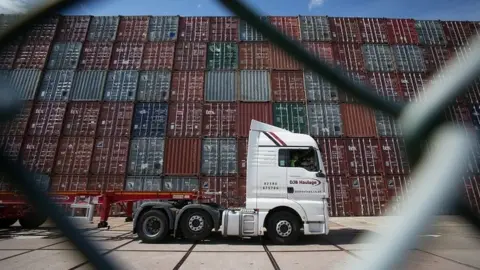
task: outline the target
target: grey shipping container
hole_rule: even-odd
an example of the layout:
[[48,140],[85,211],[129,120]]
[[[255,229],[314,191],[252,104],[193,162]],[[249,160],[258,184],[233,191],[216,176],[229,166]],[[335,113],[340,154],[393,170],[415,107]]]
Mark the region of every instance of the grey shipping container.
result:
[[163,191],[174,192],[183,192],[195,190],[199,191],[199,182],[198,178],[194,177],[179,177],[172,176],[168,177],[165,177],[163,183]]
[[171,71],[141,71],[139,79],[137,93],[137,101],[152,102],[156,102],[167,101],[169,96],[169,92],[171,79]]
[[306,41],[330,41],[332,40],[329,22],[328,17],[324,16],[300,16],[301,40]]
[[108,73],[107,79],[105,87],[103,99],[106,101],[134,101],[136,96],[137,87],[139,72],[135,70],[115,70]]
[[[255,27],[251,26],[245,21],[241,20],[240,23],[240,40],[243,41],[265,41],[266,39],[261,33],[257,31]],[[268,22],[267,17],[261,17],[261,18],[264,22]]]
[[392,51],[395,58],[396,65],[397,71],[404,72],[426,72],[426,66],[424,60],[423,52],[421,48],[415,45],[392,45]]
[[239,97],[241,101],[253,101],[262,102],[271,100],[271,94],[270,75],[268,71],[258,70],[241,70],[240,73],[240,97]]
[[172,41],[177,40],[178,32],[179,20],[179,16],[154,16],[149,19],[148,38],[149,41]]
[[125,190],[128,191],[161,191],[163,187],[163,179],[159,176],[128,176],[126,179],[125,186]]
[[210,138],[206,139],[203,139],[202,146],[202,166],[201,170],[202,174],[207,175],[216,176],[225,175],[229,175],[237,173],[237,143],[236,139],[232,138]]
[[23,100],[31,100],[35,99],[36,91],[39,86],[41,78],[42,72],[41,70],[31,69],[16,69],[7,71],[8,81],[10,85],[17,93],[19,98]]
[[321,102],[339,102],[339,92],[337,88],[322,77],[315,73],[311,71],[304,71],[304,83],[308,101],[316,102],[320,101]]
[[68,43],[55,43],[52,47],[52,49],[47,66],[47,69],[76,69],[78,65],[81,52],[82,48],[82,42],[70,42]]
[[87,38],[90,41],[108,41],[112,42],[116,40],[118,25],[120,20],[118,16],[94,16],[91,20]]
[[38,100],[45,101],[68,101],[72,87],[74,75],[74,70],[49,70],[46,71],[41,84],[39,91]]
[[415,20],[415,28],[418,34],[419,39],[419,43],[423,45],[447,45],[447,40],[444,32],[443,27],[440,21],[426,20]]
[[108,71],[102,71],[91,70],[87,71],[76,71],[73,83],[71,96],[71,100],[76,101],[85,101],[102,100],[103,94],[104,89]]
[[238,45],[235,43],[219,42],[217,43],[209,43],[207,51],[207,68],[211,70],[230,70],[238,68]]
[[163,170],[164,146],[164,138],[136,138],[131,140],[130,147],[128,165],[128,171],[129,175],[160,175]]
[[395,66],[394,59],[390,46],[386,45],[368,44],[364,44],[366,45],[362,45],[362,50],[364,57],[367,71],[376,72],[392,72],[395,70]]
[[375,109],[376,126],[378,135],[381,136],[402,136],[403,134],[399,124],[394,118],[380,111],[376,110]]
[[207,71],[206,74],[205,97],[205,101],[212,101],[221,102],[236,101],[237,95],[236,96],[237,91],[238,79],[237,75],[235,71]]
[[343,124],[341,116],[340,105],[338,104],[307,104],[307,114],[309,126],[309,134],[313,136],[324,137],[338,137],[343,136]]

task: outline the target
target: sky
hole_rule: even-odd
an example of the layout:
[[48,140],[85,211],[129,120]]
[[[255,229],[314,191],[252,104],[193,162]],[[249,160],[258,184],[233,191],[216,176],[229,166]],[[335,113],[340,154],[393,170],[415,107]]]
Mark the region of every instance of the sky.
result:
[[[263,15],[273,15],[286,16],[305,15],[359,17],[377,17],[400,18],[455,20],[467,20],[480,21],[480,0],[243,0]],[[67,15],[91,15],[95,16],[110,15],[161,15],[202,16],[228,16],[232,14],[218,4],[216,0],[90,0],[78,5],[71,9],[61,12]],[[0,13],[8,13],[25,12],[36,4],[44,2],[49,0],[0,0]]]

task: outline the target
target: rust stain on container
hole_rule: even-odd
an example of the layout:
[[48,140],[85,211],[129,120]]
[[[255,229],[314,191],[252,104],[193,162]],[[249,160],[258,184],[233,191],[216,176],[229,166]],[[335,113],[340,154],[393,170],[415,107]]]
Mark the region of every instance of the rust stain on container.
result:
[[222,41],[226,42],[233,41],[238,41],[239,37],[239,18],[233,17],[210,17],[210,41]]
[[346,147],[345,140],[340,138],[316,138],[317,143],[320,148],[320,150],[325,169],[327,175],[344,175],[348,174],[347,157],[347,151]]
[[239,205],[239,200],[243,195],[239,193],[238,182],[238,177],[201,177],[200,180],[200,185],[202,192],[214,198],[210,201],[221,205],[225,207],[234,207]]
[[197,41],[205,42],[209,41],[209,37],[210,19],[207,17],[181,17],[179,21],[179,40],[182,41],[190,41],[188,42]]
[[270,16],[269,15],[268,19],[271,25],[272,25],[281,32],[286,35],[295,40],[300,40],[301,36],[300,23],[298,17]]
[[62,16],[59,24],[57,32],[56,41],[65,42],[84,42],[86,39],[90,22],[91,16]]
[[301,68],[301,64],[296,60],[290,56],[282,49],[272,44],[271,48],[272,68],[278,70],[300,70]]
[[144,43],[124,42],[114,43],[110,65],[110,69],[117,70],[132,70],[132,69],[136,70],[140,69],[141,65],[144,47]]
[[63,122],[67,106],[67,102],[39,102],[34,104],[31,117],[29,124],[28,131],[27,130],[28,135],[37,135],[59,136],[62,130]]
[[166,175],[198,175],[200,172],[201,150],[201,146],[202,142],[200,138],[167,138],[165,146],[165,153],[163,170]]
[[95,145],[94,145],[92,162],[90,170],[92,174],[113,175],[122,175],[126,173],[126,169],[127,165],[129,150],[129,139],[125,137],[100,137],[95,140]]
[[207,43],[199,43],[181,42],[176,45],[174,64],[174,69],[179,70],[203,70],[206,68],[207,52]]
[[134,103],[126,102],[103,102],[100,112],[97,129],[97,136],[130,136],[132,124],[133,115],[134,107]]
[[94,137],[61,137],[58,147],[58,153],[56,157],[56,160],[54,172],[57,174],[88,174],[89,172],[94,143]]
[[271,82],[272,88],[273,100],[277,102],[303,102],[306,98],[306,94],[304,84],[304,79],[302,71],[293,71],[289,72],[281,71],[272,71],[271,76]]
[[124,190],[125,180],[125,176],[113,175],[94,175],[89,177],[88,185],[87,188],[88,190],[97,191],[105,191],[107,192],[122,191]]
[[141,68],[143,70],[151,70],[168,69],[172,69],[173,67],[175,48],[175,42],[150,42],[146,44],[143,53],[143,58]]
[[348,137],[377,137],[377,132],[375,122],[375,117],[374,112],[370,109],[361,104],[342,104],[340,105],[343,124],[344,131],[344,135]]
[[359,216],[377,216],[385,214],[388,201],[388,192],[383,177],[379,175],[375,176],[358,176],[349,178],[351,185],[351,191],[353,211],[354,215]]
[[17,69],[27,68],[28,69],[42,69],[45,67],[49,52],[51,43],[30,42],[32,43],[25,43],[20,46],[14,64],[14,68]]
[[83,46],[78,69],[81,70],[107,70],[109,67],[112,53],[113,49],[113,43],[101,42],[86,42]]
[[271,46],[267,43],[249,42],[239,43],[239,69],[254,69],[252,70],[271,69]]
[[68,105],[63,128],[63,136],[95,136],[98,118],[100,112],[101,104],[98,102],[70,102]]
[[335,64],[349,71],[364,72],[365,68],[364,60],[362,50],[360,44],[350,43],[338,43],[333,45]]
[[197,137],[201,135],[202,119],[202,104],[198,103],[174,103],[169,105],[167,131],[167,136],[172,137]]
[[180,71],[178,72],[173,72],[171,86],[170,101],[175,102],[200,102],[204,100],[204,90],[205,76],[204,72],[198,71]]
[[251,121],[253,119],[268,124],[273,125],[273,109],[271,103],[261,103],[255,102],[257,103],[240,103],[238,109],[238,113],[237,130],[238,136],[244,137],[248,137]]
[[149,23],[149,16],[121,16],[117,31],[117,40],[125,42],[146,42],[147,38]]
[[51,184],[50,191],[58,192],[65,191],[87,191],[88,176],[80,175],[56,175],[51,178]]
[[14,119],[11,120],[4,124],[0,125],[0,135],[5,136],[22,136],[24,135],[26,131],[28,126],[28,122],[33,106],[33,102],[25,102],[23,104],[21,112],[16,115]]
[[44,136],[38,136],[34,137],[28,136],[25,141],[22,147],[24,165],[27,170],[44,173],[51,173],[55,163],[55,159],[59,138],[60,137]]
[[233,103],[205,103],[203,107],[203,127],[202,136],[213,137],[236,137],[237,133],[237,121],[238,117],[237,110],[237,104]]
[[348,177],[344,176],[328,176],[327,178],[329,182],[330,190],[329,207],[329,211],[331,216],[339,217],[346,216],[353,216],[352,201],[351,190],[351,186]]

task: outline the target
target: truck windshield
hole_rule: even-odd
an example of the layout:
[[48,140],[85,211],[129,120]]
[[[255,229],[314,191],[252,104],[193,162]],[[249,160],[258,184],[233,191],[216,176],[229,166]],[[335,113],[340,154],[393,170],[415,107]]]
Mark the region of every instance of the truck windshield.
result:
[[313,172],[319,171],[319,167],[318,160],[316,152],[312,149],[280,149],[279,152],[279,167],[300,167]]

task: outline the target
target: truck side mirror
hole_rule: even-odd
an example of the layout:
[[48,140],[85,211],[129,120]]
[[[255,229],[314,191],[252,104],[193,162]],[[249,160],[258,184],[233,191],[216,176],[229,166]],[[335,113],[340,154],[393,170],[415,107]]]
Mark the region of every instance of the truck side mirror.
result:
[[318,171],[320,172],[317,172],[316,177],[326,177],[326,176],[322,171]]

